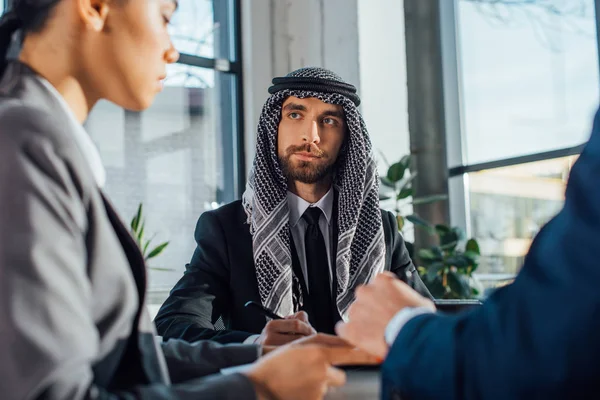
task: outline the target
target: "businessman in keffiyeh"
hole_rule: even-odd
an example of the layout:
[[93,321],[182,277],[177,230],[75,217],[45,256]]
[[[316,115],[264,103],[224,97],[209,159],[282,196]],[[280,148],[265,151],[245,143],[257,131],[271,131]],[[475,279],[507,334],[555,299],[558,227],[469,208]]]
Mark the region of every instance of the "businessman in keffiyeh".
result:
[[[260,117],[257,133],[255,158],[242,199],[201,215],[195,231],[196,249],[184,275],[174,288],[155,319],[158,331],[165,338],[182,338],[188,340],[211,339],[223,343],[248,342],[278,345],[316,332],[333,333],[336,322],[347,319],[357,286],[370,282],[381,271],[391,271],[422,294],[431,297],[411,261],[393,215],[378,208],[378,176],[367,129],[358,109],[360,99],[354,86],[345,82],[336,74],[325,69],[312,67],[297,70],[284,77],[274,79]],[[285,319],[273,321],[252,308],[243,307],[249,301],[255,301]]]

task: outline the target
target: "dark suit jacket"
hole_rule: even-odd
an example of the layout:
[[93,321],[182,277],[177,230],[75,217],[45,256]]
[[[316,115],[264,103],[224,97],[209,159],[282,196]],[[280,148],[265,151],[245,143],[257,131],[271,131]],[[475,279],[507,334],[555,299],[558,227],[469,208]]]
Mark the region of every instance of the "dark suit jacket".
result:
[[[218,376],[220,368],[255,361],[258,355],[257,346],[223,346],[208,342],[192,344],[177,339],[157,346],[154,328],[145,306],[146,271],[143,258],[133,238],[98,188],[90,167],[74,139],[75,127],[59,101],[31,69],[21,63],[14,63],[7,68],[0,86],[0,397],[5,400],[20,399],[146,399],[251,398],[255,397],[252,383],[242,374]],[[198,379],[209,374],[218,374],[212,378]]]
[[404,326],[391,349],[383,368],[383,398],[393,398],[396,392],[403,399],[536,399],[577,399],[600,398],[600,115],[600,111],[595,118],[593,132],[590,140],[572,169],[566,192],[566,199],[563,210],[541,230],[533,242],[520,273],[513,284],[498,291],[476,310],[457,316],[427,315],[414,318]]
[[[197,247],[183,276],[172,290],[169,297],[162,306],[155,319],[158,332],[165,338],[180,338],[190,341],[209,339],[223,343],[242,342],[250,335],[260,333],[267,322],[266,318],[256,311],[243,307],[247,301],[260,302],[253,255],[252,240],[246,221],[247,217],[240,201],[235,201],[216,210],[203,213],[198,220],[195,232]],[[425,295],[429,295],[411,261],[401,236],[397,231],[395,218],[392,213],[383,210],[382,215],[386,246],[385,269],[392,271]],[[408,279],[406,271],[411,271]]]

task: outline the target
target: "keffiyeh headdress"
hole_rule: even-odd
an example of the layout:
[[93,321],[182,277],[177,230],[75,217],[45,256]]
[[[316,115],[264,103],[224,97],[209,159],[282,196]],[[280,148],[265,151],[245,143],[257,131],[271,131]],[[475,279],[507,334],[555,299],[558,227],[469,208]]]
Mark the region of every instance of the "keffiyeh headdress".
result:
[[326,103],[341,105],[344,112],[347,129],[346,147],[337,163],[334,185],[338,193],[338,218],[338,242],[335,263],[337,283],[336,303],[341,316],[346,320],[346,313],[354,298],[354,291],[357,285],[366,283],[379,272],[383,271],[385,254],[384,236],[378,197],[378,177],[371,144],[365,124],[357,108],[360,103],[355,87],[344,82],[339,76],[325,69],[312,67],[297,70],[284,77],[273,79],[273,85],[269,90],[270,96],[263,107],[258,127],[255,159],[243,197],[243,205],[247,215],[253,240],[253,251],[260,297],[263,305],[281,315],[289,315],[297,311],[299,306],[296,294],[299,290],[298,279],[293,275],[290,242],[289,212],[287,201],[287,182],[277,157],[277,136],[284,100],[290,96],[301,98],[314,97]]

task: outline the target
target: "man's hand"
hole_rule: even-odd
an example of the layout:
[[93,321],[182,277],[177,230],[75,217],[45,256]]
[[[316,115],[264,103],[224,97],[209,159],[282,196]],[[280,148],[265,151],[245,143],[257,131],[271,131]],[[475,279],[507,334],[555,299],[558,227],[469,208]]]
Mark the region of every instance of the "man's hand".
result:
[[291,346],[319,345],[330,347],[340,347],[353,348],[354,346],[344,339],[338,336],[322,333],[317,333],[317,334],[302,338],[294,341],[289,344]]
[[305,344],[300,343],[283,346],[262,357],[246,374],[254,384],[259,400],[298,399],[314,400],[322,399],[329,387],[342,386],[345,382],[345,373],[332,365],[340,365],[372,364],[376,362],[375,357],[363,351],[347,346],[340,346],[330,347],[325,345]]
[[303,310],[282,320],[272,320],[267,323],[256,343],[268,346],[276,346],[283,345],[303,337],[316,334],[316,332],[309,323],[308,316]]
[[[352,345],[344,339],[343,339],[338,336],[327,334],[322,333],[318,333],[313,335],[304,337],[301,338],[289,343],[287,346],[295,346],[318,345],[329,347],[344,347],[350,349],[356,348]],[[262,345],[262,354],[263,356],[279,348],[279,346],[274,346]],[[377,358],[373,356],[373,362],[377,364]]]
[[338,335],[352,344],[382,359],[386,357],[389,347],[385,341],[385,329],[392,318],[401,310],[406,307],[427,307],[434,311],[436,307],[431,300],[423,297],[391,273],[384,272],[376,277],[370,284],[358,287],[355,293],[356,299],[349,309],[349,321],[345,323],[339,322],[335,328]]

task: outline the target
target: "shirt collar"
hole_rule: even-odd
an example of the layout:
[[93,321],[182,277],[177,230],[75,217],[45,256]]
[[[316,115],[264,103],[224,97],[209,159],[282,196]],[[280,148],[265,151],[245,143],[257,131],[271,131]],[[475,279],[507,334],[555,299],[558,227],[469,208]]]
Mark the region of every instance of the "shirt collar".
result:
[[37,76],[41,82],[56,99],[67,116],[68,116],[72,130],[74,139],[82,153],[85,160],[87,161],[98,187],[102,189],[106,181],[106,172],[97,148],[84,128],[76,118],[74,114],[62,96],[52,84],[41,76]]
[[289,218],[290,226],[295,227],[306,210],[306,209],[312,206],[320,208],[326,218],[328,224],[330,224],[332,215],[334,197],[333,186],[317,203],[310,203],[293,193],[289,191],[287,193],[288,208],[290,213]]

